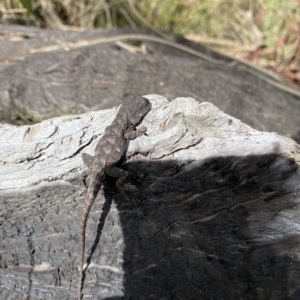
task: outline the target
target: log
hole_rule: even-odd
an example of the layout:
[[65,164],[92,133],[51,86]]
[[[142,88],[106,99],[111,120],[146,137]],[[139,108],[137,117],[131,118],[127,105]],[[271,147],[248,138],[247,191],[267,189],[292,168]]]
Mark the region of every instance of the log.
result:
[[[293,139],[300,143],[300,91],[294,87],[290,87],[279,79],[276,75],[227,57],[210,50],[206,47],[192,43],[181,37],[173,36],[174,43],[160,38],[159,43],[152,41],[160,37],[148,30],[138,29],[121,29],[78,31],[47,30],[20,26],[0,26],[0,122],[8,122],[14,124],[31,124],[45,119],[68,114],[76,114],[115,107],[121,103],[126,96],[154,93],[173,99],[179,96],[192,97],[200,102],[211,102],[226,113],[261,131],[275,132]],[[130,47],[132,40],[147,49],[146,53],[133,52],[125,50]],[[129,46],[125,49],[120,46],[120,41]]]
[[[172,101],[158,95],[147,95],[153,106],[142,122],[148,129],[148,136],[143,136],[131,142],[123,166],[130,174],[126,182],[135,185],[142,194],[122,193],[116,189],[113,178],[107,178],[91,210],[87,226],[86,251],[87,270],[83,288],[84,299],[296,299],[300,298],[299,217],[300,209],[299,180],[300,146],[292,139],[272,133],[257,131],[207,102],[200,103],[192,98],[177,98]],[[85,167],[81,158],[82,153],[93,154],[96,143],[117,112],[117,108],[78,115],[58,117],[30,126],[0,125],[0,207],[1,299],[76,299],[78,279],[78,236],[80,215],[86,191],[80,182],[80,173]]]

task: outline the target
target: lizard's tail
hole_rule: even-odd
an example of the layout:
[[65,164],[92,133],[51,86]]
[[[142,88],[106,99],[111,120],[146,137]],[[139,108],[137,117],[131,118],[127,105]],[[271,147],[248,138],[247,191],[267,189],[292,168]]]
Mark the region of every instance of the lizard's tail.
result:
[[82,214],[81,219],[79,237],[80,241],[79,266],[79,274],[78,295],[78,299],[81,300],[82,296],[83,275],[84,252],[85,248],[85,235],[86,225],[89,213],[90,210],[99,191],[101,185],[105,176],[104,174],[104,170],[103,168],[102,172],[95,172],[91,177],[87,193],[85,200]]
[[82,293],[83,277],[84,273],[83,272],[84,257],[85,247],[85,235],[86,225],[88,217],[89,212],[96,197],[97,193],[99,190],[99,188],[90,191],[89,193],[89,190],[85,200],[82,214],[81,219],[79,236],[80,240],[79,267],[79,274],[78,295],[78,299],[81,300],[82,296],[81,291]]
[[83,268],[84,258],[85,240],[85,232],[86,224],[85,211],[83,211],[83,212],[80,225],[80,247],[79,260],[80,258],[79,265],[79,275],[78,294],[78,300],[81,300],[82,296],[81,291],[82,291],[83,277]]

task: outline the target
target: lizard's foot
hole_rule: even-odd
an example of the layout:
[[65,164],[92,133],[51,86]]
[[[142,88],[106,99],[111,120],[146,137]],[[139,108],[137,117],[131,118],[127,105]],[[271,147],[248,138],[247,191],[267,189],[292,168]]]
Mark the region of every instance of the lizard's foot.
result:
[[88,187],[87,180],[89,178],[90,174],[89,170],[86,170],[82,172],[81,175],[81,182],[85,187],[86,188]]
[[142,126],[138,128],[137,131],[137,135],[140,136],[144,135],[147,131],[147,128],[144,126]]

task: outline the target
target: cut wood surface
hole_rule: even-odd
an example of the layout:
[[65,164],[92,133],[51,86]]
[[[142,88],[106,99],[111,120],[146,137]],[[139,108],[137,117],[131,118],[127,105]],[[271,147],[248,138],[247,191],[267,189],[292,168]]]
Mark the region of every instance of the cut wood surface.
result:
[[[235,118],[224,113],[211,103],[201,103],[191,98],[177,98],[172,101],[158,95],[147,95],[153,106],[141,124],[148,128],[147,134],[131,142],[127,154],[127,159],[123,166],[130,174],[127,180],[141,191],[141,195],[123,194],[114,187],[114,179],[107,179],[92,208],[87,226],[86,245],[86,259],[88,263],[83,291],[84,299],[293,299],[300,299],[300,234],[299,219],[300,213],[299,178],[300,146],[292,139],[272,133],[257,131]],[[1,299],[76,299],[78,279],[78,236],[81,211],[86,191],[80,182],[80,172],[85,169],[81,156],[82,152],[93,154],[95,145],[116,114],[117,108],[51,119],[31,126],[0,125],[0,239],[0,269]]]
[[47,30],[18,26],[0,26],[0,122],[7,122],[15,124],[28,124],[52,117],[115,107],[121,103],[126,96],[154,93],[173,99],[179,96],[192,97],[200,102],[211,102],[226,113],[241,120],[255,129],[262,131],[276,132],[300,142],[300,90],[288,86],[275,75],[217,53],[203,46],[195,44],[177,36],[172,36],[172,41],[164,39],[149,30],[137,29],[121,29],[78,31]]

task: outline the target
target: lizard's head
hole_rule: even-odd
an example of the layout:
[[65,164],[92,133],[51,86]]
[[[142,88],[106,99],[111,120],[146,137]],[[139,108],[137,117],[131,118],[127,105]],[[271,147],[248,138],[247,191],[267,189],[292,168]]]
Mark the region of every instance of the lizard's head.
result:
[[151,104],[149,100],[143,97],[139,96],[130,96],[128,97],[127,97],[123,104],[123,107],[126,108],[127,112],[127,117],[130,123],[134,125],[138,124],[145,115],[149,112],[151,108]]

